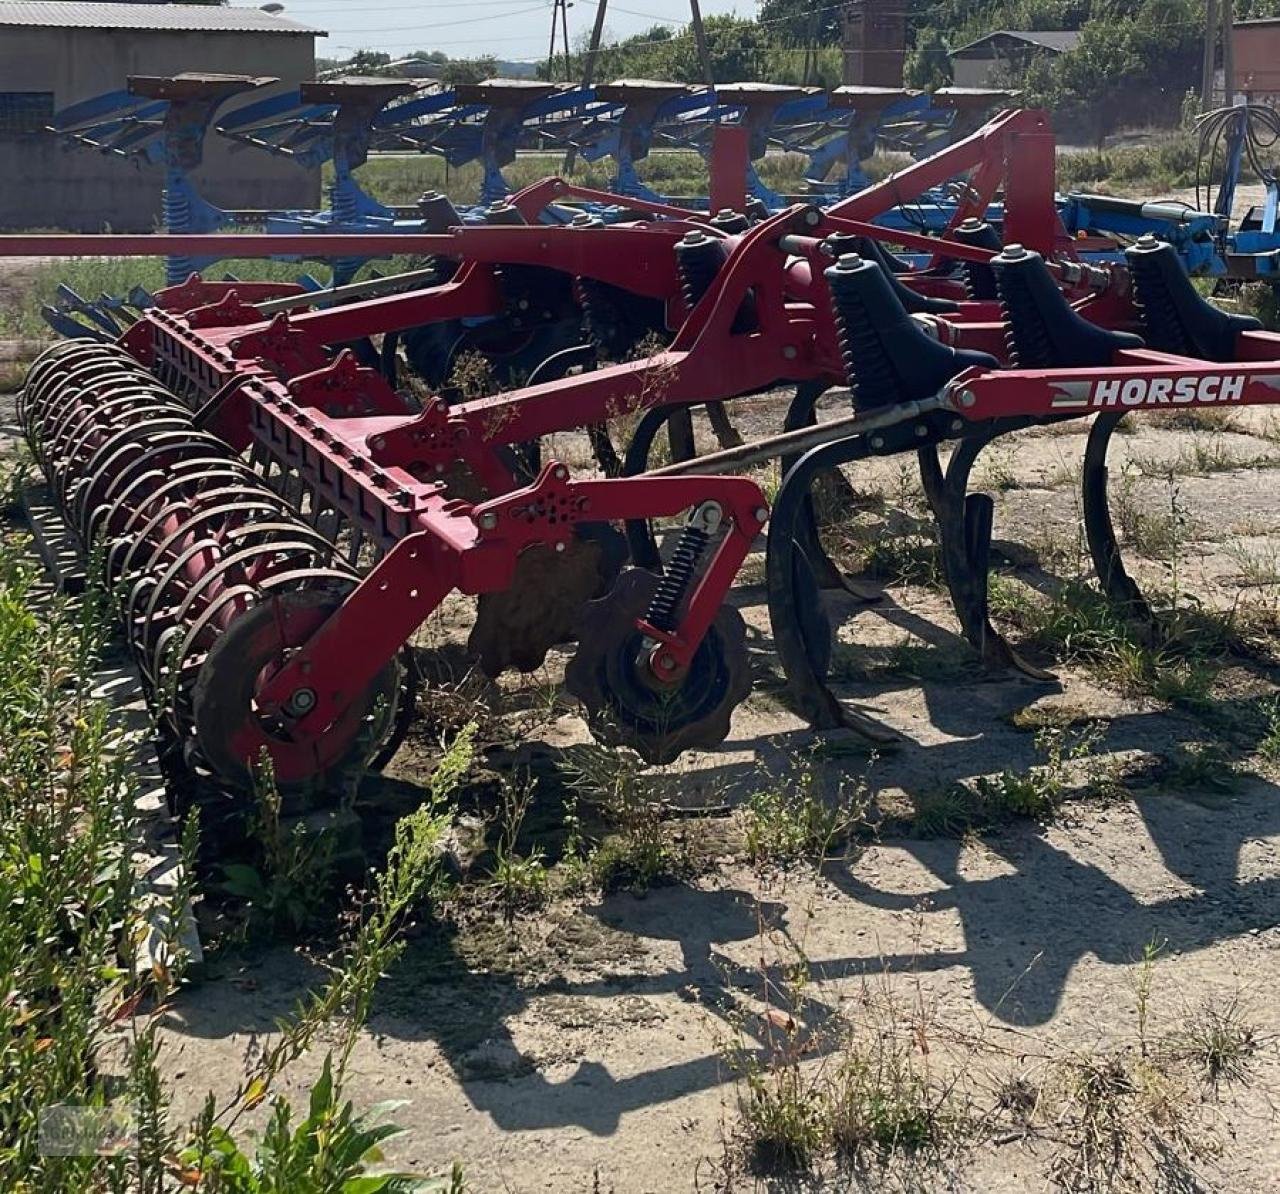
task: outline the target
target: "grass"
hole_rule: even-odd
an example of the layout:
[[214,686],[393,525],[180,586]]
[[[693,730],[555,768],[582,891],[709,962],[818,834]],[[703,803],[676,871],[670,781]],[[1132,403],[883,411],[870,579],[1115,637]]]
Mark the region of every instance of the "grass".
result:
[[819,1025],[806,1025],[800,1015],[787,1009],[804,1006],[810,979],[801,946],[789,943],[795,959],[780,967],[781,981],[765,978],[765,989],[771,992],[770,1004],[758,1019],[763,1048],[749,1050],[742,1033],[722,1053],[735,1074],[739,1138],[750,1169],[760,1176],[809,1173],[828,1155],[852,1169],[883,1167],[926,1154],[935,1157],[965,1138],[973,1125],[959,1090],[960,1074],[937,1075],[929,1059],[928,1028],[914,1010],[906,1012],[890,1003],[877,1007],[864,1000],[863,1014],[855,1017],[841,1010]]
[[1180,475],[1208,476],[1216,473],[1251,468],[1272,466],[1275,460],[1266,454],[1245,454],[1233,448],[1217,430],[1208,434],[1193,433],[1182,438],[1175,457],[1138,455],[1132,457],[1133,463],[1144,476],[1158,478]]
[[[392,206],[414,206],[424,190],[436,190],[448,195],[455,204],[473,204],[479,200],[483,171],[477,162],[453,169],[437,156],[389,157],[374,154],[357,175],[362,186],[373,198]],[[709,184],[706,164],[694,151],[655,152],[638,164],[637,175],[658,193],[675,197],[706,196]],[[578,156],[573,170],[565,175],[563,154],[522,153],[502,171],[514,192],[550,176],[560,176],[585,187],[607,189],[615,168],[609,159],[590,164]],[[757,171],[764,184],[786,195],[799,195],[805,191],[804,175],[805,157],[795,153],[776,153],[757,162]],[[878,154],[863,166],[874,180],[885,177],[907,162],[901,155]]]
[[[438,793],[396,827],[395,843],[381,872],[373,876],[357,914],[350,947],[334,960],[330,976],[248,1065],[234,1097],[218,1103],[212,1094],[193,1123],[177,1123],[170,1112],[171,1092],[159,1072],[159,1027],[182,977],[183,957],[176,936],[155,967],[136,971],[133,950],[148,928],[133,870],[136,741],[119,733],[104,703],[94,697],[95,669],[105,630],[101,602],[92,591],[77,603],[46,595],[30,566],[27,543],[10,535],[0,541],[0,778],[0,965],[6,981],[0,1016],[0,1184],[4,1190],[172,1189],[176,1169],[201,1170],[204,1187],[250,1191],[304,1188],[331,1191],[380,1188],[365,1176],[388,1126],[376,1127],[341,1096],[346,1062],[379,980],[398,955],[405,921],[434,892],[439,873],[440,801],[450,795],[456,767],[443,769]],[[281,1073],[335,1023],[343,1029],[300,1120],[288,1100],[276,1098],[263,1146],[247,1144],[241,1116],[266,1100]],[[51,1112],[79,1125],[78,1155],[52,1155],[40,1145],[41,1119]],[[195,866],[194,822],[189,820],[182,852],[189,871]],[[163,914],[170,926],[180,925],[186,888]],[[108,1127],[124,1152],[95,1154]]]
[[518,913],[540,907],[546,902],[549,892],[548,873],[545,864],[545,851],[539,846],[534,846],[524,855],[518,851],[518,841],[536,788],[529,779],[504,776],[501,783],[498,822],[498,839],[495,846],[493,866],[489,884],[497,896],[505,923],[510,927]]
[[1161,139],[1150,145],[1084,152],[1059,153],[1057,157],[1057,185],[1060,190],[1097,190],[1144,191],[1149,194],[1154,190],[1181,188],[1195,185],[1196,177],[1197,149],[1194,137],[1189,132],[1180,132]]
[[1025,769],[1005,768],[991,775],[977,777],[972,783],[948,784],[917,796],[911,827],[921,836],[955,836],[992,827],[1014,819],[1049,820],[1070,797],[1106,793],[1115,785],[1112,776],[1095,755],[1103,730],[1098,724],[1088,724],[1075,730],[1059,724],[1043,725],[1035,735],[1035,747],[1044,760]]
[[866,782],[846,784],[835,800],[827,799],[822,791],[816,770],[805,762],[798,761],[781,778],[763,776],[751,792],[744,807],[744,830],[747,855],[754,864],[783,864],[803,859],[819,864],[831,856],[833,849],[865,823],[869,800]]
[[[565,848],[569,867],[578,877],[605,892],[621,890],[643,891],[651,887],[684,879],[696,873],[700,865],[694,837],[690,832],[673,833],[664,815],[663,793],[670,783],[662,768],[646,770],[635,755],[624,749],[610,750],[593,744],[573,748],[564,755],[564,775],[573,797],[571,844]],[[583,832],[577,809],[587,806],[604,822],[592,839]]]
[[1083,580],[1068,581],[1049,594],[1038,593],[1007,577],[992,576],[991,605],[994,616],[1022,631],[1028,644],[1064,661],[1081,664],[1125,693],[1152,698],[1195,710],[1208,703],[1220,666],[1229,652],[1242,647],[1239,610],[1224,614],[1200,608],[1176,592],[1153,599],[1158,621],[1154,629],[1136,625],[1101,593]]
[[1249,1075],[1250,1062],[1260,1045],[1257,1030],[1245,1015],[1239,996],[1235,994],[1221,1007],[1211,1002],[1203,1004],[1187,1017],[1184,1028],[1169,1042],[1167,1052],[1174,1059],[1192,1065],[1205,1082],[1215,1088],[1223,1082],[1243,1082]]
[[[29,280],[13,298],[0,302],[0,339],[47,339],[55,336],[40,314],[41,305],[55,303],[57,286],[63,282],[83,297],[92,300],[102,295],[125,296],[137,285],[153,293],[165,285],[164,262],[160,257],[96,258],[75,258],[37,265],[28,274]],[[245,279],[271,281],[293,281],[309,269],[315,269],[322,277],[327,275],[323,266],[257,259],[222,260],[205,272],[209,280],[218,280],[228,273]],[[383,273],[392,272],[395,261],[378,262]]]

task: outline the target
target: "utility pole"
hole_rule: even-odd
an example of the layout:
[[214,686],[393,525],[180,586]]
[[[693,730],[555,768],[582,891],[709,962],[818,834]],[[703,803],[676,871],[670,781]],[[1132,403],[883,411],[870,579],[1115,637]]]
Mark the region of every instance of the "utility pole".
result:
[[690,0],[691,21],[697,50],[705,83],[710,88],[714,88],[714,78],[700,9],[699,0]]
[[[607,4],[607,0],[598,0],[594,22],[589,45],[585,59],[582,85],[584,89],[590,88],[594,81],[594,73],[604,26]],[[570,145],[566,152],[563,169],[566,175],[572,172],[576,159],[576,146]]]
[[563,40],[564,60],[564,79],[566,83],[571,82],[570,50],[567,26],[567,10],[570,0],[558,0],[560,11]]
[[1209,111],[1213,105],[1213,90],[1218,17],[1216,0],[1205,0],[1205,32],[1200,93],[1201,111]]
[[565,82],[570,80],[570,53],[567,29],[567,8],[570,0],[554,0],[551,16],[551,29],[547,65],[547,81],[554,82],[554,71],[555,48],[558,21],[562,33],[564,57],[564,70]]
[[1235,86],[1233,40],[1233,0],[1222,0],[1221,8],[1222,14],[1222,33],[1224,86],[1225,102],[1228,107],[1234,104]]

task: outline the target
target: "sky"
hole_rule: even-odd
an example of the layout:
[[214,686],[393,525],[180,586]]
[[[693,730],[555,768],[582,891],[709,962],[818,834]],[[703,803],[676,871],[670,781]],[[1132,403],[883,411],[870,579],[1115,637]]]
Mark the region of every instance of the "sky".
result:
[[[546,60],[552,8],[551,0],[285,0],[282,17],[328,31],[329,36],[316,41],[317,56],[343,59],[358,49],[383,50],[399,56],[415,50],[442,50],[451,57],[490,55],[504,60],[529,61]],[[605,29],[605,43],[646,30],[657,22],[682,27],[689,19],[688,0],[625,0],[621,9],[609,1]],[[572,0],[568,12],[570,45],[589,34],[597,11],[593,0]],[[750,0],[701,0],[703,16],[733,12],[754,17],[757,6]]]

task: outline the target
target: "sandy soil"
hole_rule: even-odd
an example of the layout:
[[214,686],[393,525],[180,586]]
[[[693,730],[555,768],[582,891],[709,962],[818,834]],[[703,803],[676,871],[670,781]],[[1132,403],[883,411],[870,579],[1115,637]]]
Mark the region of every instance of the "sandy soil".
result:
[[[409,1098],[398,1119],[412,1130],[390,1150],[392,1161],[433,1171],[461,1158],[474,1190],[654,1191],[790,1187],[743,1172],[730,1044],[761,1048],[781,969],[807,958],[810,983],[786,1012],[815,1034],[839,1020],[880,1032],[889,1007],[913,1007],[929,1026],[934,1066],[964,1068],[981,1096],[1058,1058],[1127,1046],[1136,1032],[1137,959],[1155,941],[1151,1032],[1176,1031],[1205,1004],[1239,996],[1264,1045],[1251,1061],[1251,1079],[1211,1105],[1224,1151],[1203,1168],[1208,1190],[1251,1191],[1280,1183],[1280,1156],[1271,1101],[1280,1073],[1273,1042],[1280,1020],[1270,989],[1280,976],[1280,790],[1255,760],[1241,759],[1245,774],[1227,791],[1192,782],[1134,783],[1131,798],[1074,804],[1048,828],[1026,823],[968,840],[887,834],[823,871],[761,872],[743,863],[732,820],[687,824],[719,861],[701,880],[633,895],[562,901],[505,929],[490,920],[421,931],[384,987],[354,1056],[351,1093],[357,1102]],[[736,802],[798,758],[809,759],[829,791],[865,779],[881,808],[908,807],[946,784],[1037,761],[1032,734],[1012,724],[1017,712],[1057,705],[1103,726],[1094,759],[1136,774],[1159,769],[1185,745],[1214,739],[1205,719],[1112,690],[1080,669],[1062,665],[1053,684],[978,674],[940,592],[894,585],[880,605],[857,613],[848,599],[827,602],[841,616],[841,693],[903,734],[903,748],[872,762],[850,748],[848,734],[816,736],[788,709],[776,679],[761,588],[745,583],[735,597],[748,622],[757,685],[721,750],[681,759],[672,782],[682,801]],[[1180,580],[1212,603],[1275,602],[1274,585],[1241,589],[1241,550],[1267,551],[1277,540],[1272,484],[1280,454],[1266,416],[1246,411],[1225,434],[1147,426],[1118,440],[1117,474],[1125,457],[1154,474],[1197,441],[1252,465],[1176,480],[1187,519]],[[318,976],[290,950],[227,957],[176,1002],[166,1034],[165,1066],[189,1088],[192,1110],[207,1086],[226,1089],[240,1073],[242,1059]],[[1026,544],[1073,543],[1079,509],[1071,487],[1083,445],[1083,426],[1027,432],[993,450],[989,474],[1001,478],[996,537]],[[1051,1141],[999,1136],[908,1177],[922,1189],[1011,1190],[1042,1188],[1054,1155]],[[581,724],[566,705],[521,731],[523,760],[551,767],[565,746],[585,740]],[[1241,660],[1212,699],[1222,718],[1276,689],[1267,660]],[[899,493],[899,464],[884,460],[848,477],[860,493]],[[1131,500],[1154,517],[1171,499],[1159,475],[1136,479]],[[410,796],[423,767],[420,741],[410,743],[389,772]],[[924,647],[919,679],[884,667],[885,656],[906,640]],[[1170,561],[1135,561],[1133,570],[1150,583],[1169,584]],[[738,416],[747,428],[776,416],[776,404],[754,399]],[[301,1093],[316,1064],[300,1062],[284,1088]],[[1009,575],[1034,584],[1046,571],[1028,566]],[[465,627],[470,613],[460,601],[447,618]],[[508,708],[520,707],[521,685],[507,685]],[[848,1188],[847,1174],[822,1188]]]
[[[839,631],[837,693],[901,733],[902,748],[872,761],[846,731],[816,736],[788,707],[776,668],[757,557],[734,596],[748,623],[755,687],[721,749],[685,757],[669,772],[672,797],[689,805],[740,802],[805,761],[830,797],[863,783],[886,819],[884,829],[823,870],[754,868],[743,859],[740,816],[680,822],[712,866],[698,879],[637,894],[564,899],[505,928],[494,914],[419,928],[382,988],[354,1053],[348,1093],[359,1104],[407,1098],[396,1119],[410,1130],[387,1149],[392,1163],[433,1172],[460,1158],[473,1191],[649,1191],[806,1188],[745,1170],[738,1113],[741,1083],[726,1060],[734,1045],[762,1058],[780,1013],[812,1040],[807,1065],[838,1062],[834,1026],[882,1036],[908,1024],[916,1062],[939,1074],[959,1070],[975,1107],[990,1107],[1013,1078],[1038,1081],[1053,1060],[1134,1047],[1142,950],[1156,942],[1146,1033],[1167,1034],[1237,996],[1260,1041],[1245,1082],[1198,1094],[1221,1152],[1201,1165],[1204,1190],[1251,1192],[1280,1186],[1280,1153],[1272,1097],[1280,1088],[1280,1011],[1271,993],[1280,976],[1280,788],[1229,726],[1277,687],[1267,656],[1232,659],[1210,697],[1212,717],[1125,695],[1079,667],[1058,663],[1053,683],[979,673],[941,591],[893,584],[874,607],[826,597]],[[1153,519],[1174,506],[1184,514],[1177,558],[1129,561],[1147,584],[1178,584],[1214,606],[1277,604],[1275,480],[1280,448],[1267,415],[1244,411],[1224,432],[1146,425],[1117,441],[1112,475],[1133,464],[1126,500]],[[194,1113],[208,1090],[230,1093],[250,1055],[322,974],[292,948],[215,953],[201,980],[178,995],[166,1020],[162,1064],[176,1087],[175,1110]],[[1135,776],[1123,798],[1074,802],[1048,827],[1022,821],[978,837],[914,836],[892,817],[954,783],[1040,760],[1025,716],[1056,708],[1101,726],[1091,764]],[[996,490],[998,539],[1008,542],[1008,583],[1047,586],[1063,575],[1080,519],[1074,489],[1085,427],[1026,431],[985,453],[976,475]],[[808,1188],[1044,1189],[1056,1149],[1046,1134],[989,1133],[929,1165],[813,1179]],[[586,732],[567,702],[537,701],[567,657],[559,650],[535,682],[504,682],[487,739],[495,765],[512,760],[546,774]],[[878,461],[846,477],[867,502],[864,538],[900,533],[908,524],[891,512],[912,482],[896,461]],[[367,792],[370,822],[417,800],[432,751],[422,730]],[[1241,772],[1229,787],[1182,779],[1168,765],[1187,744],[1217,741]],[[423,641],[457,640],[471,620],[469,603],[455,599]],[[749,434],[780,418],[778,397],[744,401],[734,416]],[[314,1055],[289,1069],[280,1089],[301,1098],[320,1061]],[[808,966],[804,989],[784,996],[781,982],[802,958]],[[553,841],[564,836],[554,808],[533,812]],[[1196,475],[1185,453],[1196,442],[1215,470]],[[571,462],[584,451],[574,436],[554,445]]]

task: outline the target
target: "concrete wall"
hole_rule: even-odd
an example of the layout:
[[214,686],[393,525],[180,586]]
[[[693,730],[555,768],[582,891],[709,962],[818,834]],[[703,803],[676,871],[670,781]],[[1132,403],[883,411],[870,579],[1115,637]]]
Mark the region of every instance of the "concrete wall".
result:
[[[123,87],[128,75],[169,75],[189,70],[276,77],[289,84],[314,77],[314,38],[310,35],[215,32],[160,32],[48,28],[5,28],[0,36],[0,91],[53,91],[55,109]],[[0,227],[15,229],[44,227],[80,231],[149,231],[159,221],[163,171],[158,167],[141,167],[81,145],[65,146],[52,134],[0,134]],[[305,171],[286,160],[251,149],[234,150],[230,141],[211,133],[197,179],[205,197],[219,206],[238,208],[317,207],[320,191],[318,170]],[[244,101],[238,97],[229,102],[227,110]]]

